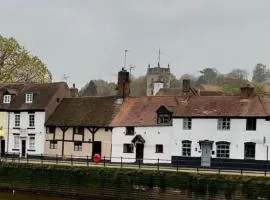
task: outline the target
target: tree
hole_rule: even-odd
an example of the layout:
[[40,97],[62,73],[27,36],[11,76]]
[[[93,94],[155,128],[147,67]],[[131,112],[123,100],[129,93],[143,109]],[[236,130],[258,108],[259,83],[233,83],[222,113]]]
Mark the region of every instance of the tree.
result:
[[80,96],[111,96],[116,94],[116,84],[114,83],[108,82],[100,79],[98,80],[92,80],[83,87],[79,92]]
[[212,68],[205,68],[199,72],[202,74],[199,78],[197,82],[199,83],[197,84],[215,84],[217,80],[218,75],[218,71],[216,69]]
[[133,96],[144,96],[146,95],[147,81],[146,76],[141,76],[137,78],[133,77],[131,79],[130,88],[131,92],[130,95]]
[[269,69],[267,69],[266,65],[259,63],[255,66],[255,67],[253,71],[253,75],[252,80],[253,82],[262,83],[269,82],[270,77],[270,73]]
[[34,82],[38,83],[51,82],[52,76],[50,72],[47,68],[45,64],[37,57],[32,55],[26,50],[13,38],[6,38],[0,35],[0,82]]
[[241,80],[247,80],[248,74],[248,72],[246,70],[242,69],[233,69],[232,71],[225,75],[229,78]]

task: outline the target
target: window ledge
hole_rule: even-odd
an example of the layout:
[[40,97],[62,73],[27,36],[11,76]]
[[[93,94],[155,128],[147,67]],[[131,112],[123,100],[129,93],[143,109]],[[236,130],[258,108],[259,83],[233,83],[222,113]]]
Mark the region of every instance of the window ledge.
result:
[[13,127],[13,129],[22,129],[19,127]]
[[19,151],[21,149],[17,148],[13,148],[12,151]]
[[29,127],[26,129],[35,129],[35,127]]
[[27,151],[33,152],[37,151],[33,149],[28,149]]

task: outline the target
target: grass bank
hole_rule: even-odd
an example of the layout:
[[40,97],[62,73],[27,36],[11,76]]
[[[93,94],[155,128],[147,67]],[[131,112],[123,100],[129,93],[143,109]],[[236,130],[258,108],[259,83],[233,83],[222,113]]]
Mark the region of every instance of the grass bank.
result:
[[144,199],[145,195],[150,195],[155,199],[161,199],[165,197],[169,191],[178,191],[182,193],[193,193],[196,195],[222,195],[226,198],[230,199],[234,196],[245,196],[251,199],[259,197],[270,198],[270,178],[264,177],[256,177],[229,175],[209,174],[196,174],[180,172],[153,171],[149,170],[124,169],[108,168],[83,167],[48,165],[30,164],[2,163],[0,169],[0,189],[13,189],[38,192],[44,192],[71,195],[78,195],[96,197],[102,196],[105,200],[106,196],[111,199]]

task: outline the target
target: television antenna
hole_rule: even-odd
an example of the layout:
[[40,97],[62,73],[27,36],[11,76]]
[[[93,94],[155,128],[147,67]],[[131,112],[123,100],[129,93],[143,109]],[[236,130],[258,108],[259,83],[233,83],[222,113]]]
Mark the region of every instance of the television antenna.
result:
[[127,55],[127,51],[128,53],[129,49],[125,49],[124,52],[124,68],[126,67]]

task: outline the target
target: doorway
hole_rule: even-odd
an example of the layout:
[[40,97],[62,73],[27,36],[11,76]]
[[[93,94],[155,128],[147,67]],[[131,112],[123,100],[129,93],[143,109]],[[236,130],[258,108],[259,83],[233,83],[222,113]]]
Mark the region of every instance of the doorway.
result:
[[211,143],[207,142],[208,143],[201,143],[201,152],[202,150],[201,159],[201,166],[204,167],[210,167],[211,165],[211,156],[212,152]]
[[143,161],[144,151],[144,144],[140,143],[137,143],[136,146],[136,162],[141,161]]
[[98,154],[101,156],[102,150],[102,142],[100,141],[94,141],[93,146],[93,155]]
[[25,157],[26,153],[26,140],[21,140],[21,157]]
[[1,156],[4,156],[5,154],[5,140],[1,140],[1,145],[0,143],[1,146],[1,150],[0,148],[1,154]]

